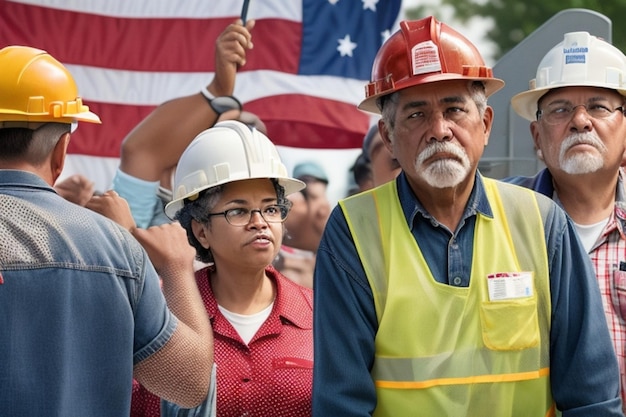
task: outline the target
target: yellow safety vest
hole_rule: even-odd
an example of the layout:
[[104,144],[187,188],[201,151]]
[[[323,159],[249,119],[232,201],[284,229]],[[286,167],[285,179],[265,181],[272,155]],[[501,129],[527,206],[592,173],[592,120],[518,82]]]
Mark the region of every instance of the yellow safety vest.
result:
[[[508,184],[483,178],[488,199],[493,210],[493,219],[478,213],[475,229],[473,261],[469,287],[456,287],[436,282],[406,222],[394,182],[343,200],[341,204],[372,290],[379,326],[375,342],[375,361],[371,372],[377,391],[376,417],[429,416],[435,417],[450,416],[542,417],[556,415],[549,380],[549,341],[551,306],[547,254],[541,213],[550,209],[544,200],[537,200],[532,191]],[[525,272],[533,275],[527,280],[532,288],[529,295],[490,301],[487,275]]]

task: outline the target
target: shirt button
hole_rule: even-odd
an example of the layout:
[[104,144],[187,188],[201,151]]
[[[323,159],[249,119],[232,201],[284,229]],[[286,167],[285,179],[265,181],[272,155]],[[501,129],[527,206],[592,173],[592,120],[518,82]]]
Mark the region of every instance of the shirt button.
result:
[[457,286],[461,285],[462,281],[461,277],[457,277],[459,276],[455,277],[454,276],[453,283],[453,284]]

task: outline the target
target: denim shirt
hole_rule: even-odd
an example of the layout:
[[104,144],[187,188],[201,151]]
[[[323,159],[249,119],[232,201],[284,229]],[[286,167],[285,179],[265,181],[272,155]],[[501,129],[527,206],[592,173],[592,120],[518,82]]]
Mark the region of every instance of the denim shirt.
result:
[[[376,406],[376,392],[370,373],[374,359],[375,347],[374,343],[378,326],[371,290],[342,210],[338,205],[331,214],[317,253],[314,281],[314,343],[313,416],[371,416]],[[562,209],[552,202],[552,209],[543,220],[549,267],[552,316],[550,343],[551,367],[551,386],[554,399],[565,417],[589,415],[600,416],[622,416],[617,363],[604,317],[599,291],[591,264],[576,236],[575,230]],[[443,227],[425,210],[412,191],[403,172],[396,179],[399,198],[407,223],[437,281],[451,285],[468,286],[473,256],[479,256],[472,251],[476,215],[492,216],[493,212],[485,193],[480,174],[476,174],[476,181],[461,222],[454,232]],[[429,318],[424,319],[454,320],[454,318]]]
[[176,326],[176,319],[168,310],[160,289],[158,277],[144,250],[129,233],[111,221],[96,213],[67,201],[58,195],[39,177],[31,173],[12,170],[0,170],[0,208],[2,215],[0,226],[0,346],[0,416],[127,416],[130,408],[133,366],[152,355],[169,340]]

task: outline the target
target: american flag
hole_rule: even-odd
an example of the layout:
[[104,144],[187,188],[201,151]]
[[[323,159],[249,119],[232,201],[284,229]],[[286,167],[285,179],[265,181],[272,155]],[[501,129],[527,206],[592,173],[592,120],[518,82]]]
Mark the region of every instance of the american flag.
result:
[[[76,79],[82,99],[103,121],[102,125],[82,124],[72,138],[65,174],[80,172],[92,178],[100,189],[107,189],[118,163],[121,141],[132,128],[160,103],[176,97],[196,93],[212,79],[215,40],[225,27],[240,16],[244,0],[0,0],[0,47],[13,44],[28,45],[43,49],[65,64]],[[252,33],[255,48],[248,53],[247,63],[238,74],[234,95],[243,103],[244,109],[257,114],[267,124],[268,136],[292,159],[286,165],[293,167],[294,158],[304,159],[311,155],[324,155],[313,151],[337,151],[358,149],[370,123],[370,117],[355,108],[364,96],[364,86],[369,79],[373,59],[382,42],[396,29],[402,0],[250,0],[247,17],[257,21]],[[348,168],[357,153],[346,154]]]

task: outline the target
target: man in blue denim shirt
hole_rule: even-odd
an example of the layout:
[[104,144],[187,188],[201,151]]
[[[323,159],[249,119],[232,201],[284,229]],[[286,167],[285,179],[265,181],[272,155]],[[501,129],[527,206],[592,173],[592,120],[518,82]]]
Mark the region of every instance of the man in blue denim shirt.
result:
[[313,416],[339,416],[522,416],[527,417],[554,416],[558,408],[564,416],[622,416],[618,371],[592,267],[566,214],[552,200],[526,189],[485,178],[476,169],[488,139],[494,114],[486,99],[504,84],[494,77],[475,47],[462,35],[431,17],[401,24],[401,28],[380,48],[361,109],[383,114],[379,126],[384,142],[403,168],[397,180],[341,201],[330,216],[318,252],[315,274]]
[[[0,208],[2,215],[0,226],[0,416],[128,416],[133,376],[158,395],[186,407],[196,406],[207,396],[213,362],[212,332],[195,283],[192,263],[195,251],[187,243],[184,230],[177,225],[136,231],[135,236],[147,248],[148,254],[129,233],[108,219],[62,198],[51,187],[61,172],[71,132],[78,121],[100,123],[99,118],[82,103],[71,75],[60,63],[44,51],[24,46],[10,46],[0,50]],[[112,192],[102,197],[114,199],[117,204],[126,204]],[[164,283],[161,291],[157,270]]]

